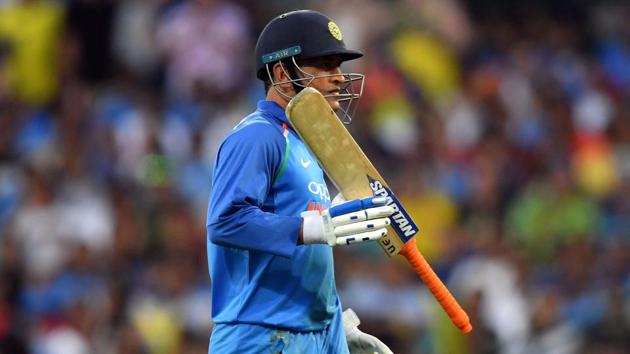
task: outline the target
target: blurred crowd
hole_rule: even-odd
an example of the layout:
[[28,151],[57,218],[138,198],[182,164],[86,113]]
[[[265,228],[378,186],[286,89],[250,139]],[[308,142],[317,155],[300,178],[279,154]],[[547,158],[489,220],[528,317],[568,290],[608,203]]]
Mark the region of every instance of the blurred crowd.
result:
[[0,5],[0,354],[119,354],[206,354],[211,325],[211,299],[205,249],[205,220],[214,156],[222,137],[264,97],[263,84],[255,79],[253,49],[258,34],[269,19],[285,11],[309,7],[327,13],[340,27],[347,45],[365,51],[365,57],[341,68],[367,75],[363,99],[350,129],[421,228],[418,246],[470,315],[475,331],[464,337],[451,324],[421,282],[400,257],[388,258],[376,244],[335,249],[337,282],[344,307],[353,307],[362,319],[361,329],[384,340],[396,353],[617,354],[630,352],[630,4],[620,1],[362,0],[288,1],[162,0],[1,0]]

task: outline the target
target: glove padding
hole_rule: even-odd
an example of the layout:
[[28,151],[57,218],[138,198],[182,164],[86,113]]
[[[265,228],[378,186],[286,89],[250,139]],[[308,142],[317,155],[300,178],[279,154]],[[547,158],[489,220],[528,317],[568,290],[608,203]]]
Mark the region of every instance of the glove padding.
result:
[[377,338],[371,335],[365,333],[358,329],[358,325],[361,323],[356,313],[351,309],[346,309],[343,313],[343,320],[346,337],[350,354],[393,354],[393,352],[382,342]]
[[385,205],[387,200],[383,197],[370,197],[368,198],[351,200],[332,207],[321,212],[317,211],[306,211],[301,214],[303,220],[302,235],[304,244],[324,243],[331,246],[348,244],[367,241],[377,240],[386,235],[387,231],[385,227],[390,224],[389,216],[394,212],[393,207]]

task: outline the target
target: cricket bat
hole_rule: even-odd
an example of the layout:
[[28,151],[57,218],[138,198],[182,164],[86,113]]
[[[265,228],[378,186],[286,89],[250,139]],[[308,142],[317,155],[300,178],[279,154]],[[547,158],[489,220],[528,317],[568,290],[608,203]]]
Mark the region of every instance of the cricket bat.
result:
[[406,258],[456,326],[465,334],[473,330],[467,315],[418,250],[416,246],[415,236],[419,230],[407,212],[392,192],[387,184],[339,119],[326,100],[317,90],[307,87],[294,97],[289,103],[286,109],[287,116],[294,129],[309,148],[339,192],[347,199],[363,198],[377,195],[386,197],[389,204],[396,210],[390,217],[392,223],[388,227],[387,235],[379,240],[380,245],[389,256],[400,254]]

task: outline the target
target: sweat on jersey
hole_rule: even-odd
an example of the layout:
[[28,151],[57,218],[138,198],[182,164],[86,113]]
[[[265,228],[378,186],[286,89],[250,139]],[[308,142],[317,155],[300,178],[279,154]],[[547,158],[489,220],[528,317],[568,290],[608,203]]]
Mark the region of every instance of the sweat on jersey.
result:
[[335,284],[332,251],[328,245],[296,245],[302,221],[299,214],[305,210],[330,206],[330,196],[324,180],[323,172],[312,155],[290,126],[284,111],[278,104],[268,101],[259,101],[256,111],[239,123],[223,142],[219,150],[213,175],[207,222],[207,243],[208,261],[212,287],[212,315],[215,323],[240,323],[264,325],[298,331],[311,331],[325,329],[336,312],[341,310]]

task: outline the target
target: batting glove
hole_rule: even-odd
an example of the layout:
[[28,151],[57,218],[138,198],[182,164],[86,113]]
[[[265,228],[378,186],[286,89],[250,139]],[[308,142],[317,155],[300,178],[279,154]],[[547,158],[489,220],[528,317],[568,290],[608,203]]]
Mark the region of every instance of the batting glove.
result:
[[386,197],[370,197],[368,198],[351,200],[332,207],[321,212],[317,211],[306,211],[301,214],[303,220],[302,235],[304,244],[327,244],[331,246],[340,245],[346,245],[359,242],[377,240],[386,235],[387,231],[385,227],[390,224],[389,216],[395,211],[392,207],[386,205]]
[[343,320],[346,337],[350,354],[393,354],[389,347],[382,342],[377,338],[371,335],[365,333],[358,329],[358,325],[361,323],[356,313],[351,309],[346,309],[343,313]]

